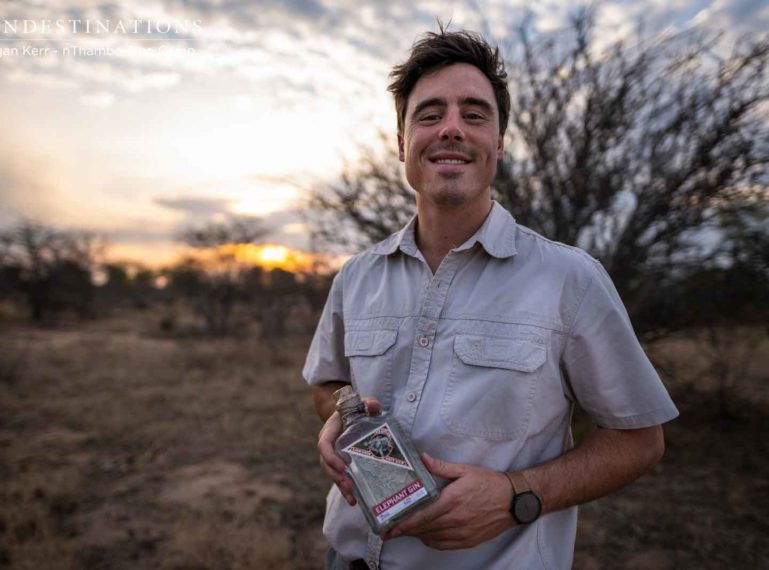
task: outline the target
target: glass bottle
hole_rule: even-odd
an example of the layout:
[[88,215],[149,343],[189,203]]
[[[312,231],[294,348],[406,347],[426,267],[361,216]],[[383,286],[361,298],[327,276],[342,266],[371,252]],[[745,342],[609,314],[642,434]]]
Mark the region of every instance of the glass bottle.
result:
[[335,443],[335,449],[347,462],[345,470],[352,480],[355,497],[369,524],[376,534],[382,534],[411,514],[427,505],[438,497],[439,491],[435,481],[422,462],[411,440],[396,420],[385,413],[377,416],[369,416],[361,399],[351,386],[345,386],[334,393],[336,408],[342,419],[343,431]]

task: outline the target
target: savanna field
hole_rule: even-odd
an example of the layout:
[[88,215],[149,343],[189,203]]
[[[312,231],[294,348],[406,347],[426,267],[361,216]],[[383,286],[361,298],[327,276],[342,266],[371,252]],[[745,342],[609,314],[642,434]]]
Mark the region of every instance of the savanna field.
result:
[[[169,308],[147,308],[120,312],[92,321],[37,327],[8,318],[0,323],[0,569],[130,569],[197,570],[210,569],[320,569],[325,546],[321,532],[327,482],[318,464],[315,446],[319,423],[300,373],[310,336],[305,332],[288,333],[269,342],[252,330],[217,339],[166,326]],[[769,341],[764,334],[744,373],[729,390],[731,416],[720,414],[712,371],[692,333],[648,347],[683,415],[666,427],[667,451],[661,464],[634,485],[581,509],[575,569],[769,568],[769,377]],[[575,433],[582,436],[592,427],[578,416]],[[177,307],[174,323],[184,321]]]

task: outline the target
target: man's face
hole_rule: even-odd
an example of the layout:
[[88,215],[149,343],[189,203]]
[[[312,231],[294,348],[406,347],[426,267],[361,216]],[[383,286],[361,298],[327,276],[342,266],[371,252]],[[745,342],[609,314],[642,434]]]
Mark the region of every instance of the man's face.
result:
[[398,136],[400,161],[405,162],[407,181],[418,192],[418,199],[430,201],[438,205],[462,205],[478,200],[488,200],[491,183],[495,174],[497,162],[503,156],[503,137],[499,133],[499,114],[491,83],[479,69],[469,64],[459,63],[441,69],[419,79],[409,97],[406,109],[403,134]]

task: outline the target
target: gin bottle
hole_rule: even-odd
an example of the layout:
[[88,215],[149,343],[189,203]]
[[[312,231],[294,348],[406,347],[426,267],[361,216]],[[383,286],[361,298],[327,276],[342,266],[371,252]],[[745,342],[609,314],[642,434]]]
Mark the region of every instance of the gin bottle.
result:
[[406,517],[430,503],[438,497],[439,491],[433,478],[422,462],[411,440],[396,420],[385,413],[377,416],[366,415],[364,403],[350,385],[334,392],[336,408],[342,418],[343,431],[335,443],[336,450],[347,462],[345,470],[352,480],[356,499],[374,533],[382,534]]

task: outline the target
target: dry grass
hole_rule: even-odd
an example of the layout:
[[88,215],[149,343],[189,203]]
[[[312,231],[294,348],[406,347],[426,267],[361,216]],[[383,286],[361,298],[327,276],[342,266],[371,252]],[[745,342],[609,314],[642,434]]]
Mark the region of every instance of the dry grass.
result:
[[324,549],[320,532],[325,484],[314,453],[314,440],[319,425],[298,372],[308,339],[289,339],[277,346],[264,347],[252,339],[163,338],[157,335],[156,320],[148,314],[92,323],[77,329],[40,330],[17,325],[4,328],[0,340],[0,568],[161,568],[166,569],[317,568]]
[[[291,338],[266,346],[251,338],[206,339],[165,337],[159,334],[161,314],[149,311],[112,317],[76,328],[42,330],[16,324],[0,328],[0,569],[118,569],[157,568],[164,570],[274,568],[319,569],[325,548],[320,531],[327,484],[316,461],[315,440],[319,425],[299,373],[309,338]],[[716,416],[704,363],[691,340],[683,338],[654,347],[654,352],[676,376],[668,381],[684,415],[667,428],[668,453],[656,471],[629,488],[582,509],[575,565],[576,569],[769,567],[769,531],[761,505],[769,504],[769,430],[765,421],[766,366],[769,348],[765,342],[749,375],[740,385],[740,396],[760,403],[742,407],[742,420],[723,423]]]

